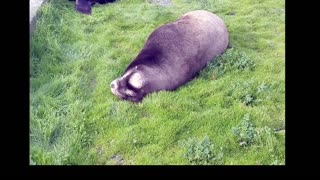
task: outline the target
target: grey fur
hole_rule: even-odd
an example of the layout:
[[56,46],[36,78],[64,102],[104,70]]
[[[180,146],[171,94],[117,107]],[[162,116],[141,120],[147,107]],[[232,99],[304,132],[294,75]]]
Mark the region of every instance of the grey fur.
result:
[[[162,90],[174,90],[193,78],[201,70],[215,57],[223,53],[229,45],[228,32],[224,22],[217,16],[207,11],[201,10],[196,10],[185,14],[175,21],[161,26],[151,33],[143,48],[138,55],[127,68],[124,73],[125,77],[117,78],[110,85],[117,88],[111,88],[112,93],[123,99],[138,102],[142,100],[143,97],[149,93]],[[137,72],[141,73],[143,80],[143,87],[139,89],[132,88],[128,83],[131,76]],[[129,89],[135,92],[133,97],[131,92],[128,94],[124,92]]]

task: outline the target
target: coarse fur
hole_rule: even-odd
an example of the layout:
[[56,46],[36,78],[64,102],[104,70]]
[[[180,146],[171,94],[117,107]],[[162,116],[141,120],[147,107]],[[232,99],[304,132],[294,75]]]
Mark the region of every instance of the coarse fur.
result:
[[122,99],[140,103],[144,96],[150,93],[163,90],[174,90],[194,78],[200,70],[201,70],[215,57],[223,53],[228,46],[229,38],[228,32],[224,22],[217,16],[205,10],[197,10],[186,13],[175,21],[161,26],[151,33],[144,46],[137,56],[126,69],[123,75],[115,80],[110,84],[112,93]]

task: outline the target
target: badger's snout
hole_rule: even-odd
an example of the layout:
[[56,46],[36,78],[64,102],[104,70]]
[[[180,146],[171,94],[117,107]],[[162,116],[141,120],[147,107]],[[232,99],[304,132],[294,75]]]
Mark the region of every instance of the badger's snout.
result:
[[118,84],[117,80],[115,80],[111,82],[110,87],[112,89],[117,89],[118,88]]
[[123,96],[119,93],[119,80],[117,79],[113,81],[110,83],[111,92],[115,95],[121,97]]

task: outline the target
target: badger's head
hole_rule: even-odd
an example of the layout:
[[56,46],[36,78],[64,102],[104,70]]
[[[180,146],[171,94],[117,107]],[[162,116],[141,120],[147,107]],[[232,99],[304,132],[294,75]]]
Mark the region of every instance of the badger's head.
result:
[[147,83],[145,79],[144,73],[142,72],[140,67],[136,66],[135,67],[128,70],[125,73],[122,77],[118,78],[111,82],[110,86],[111,90],[112,93],[120,98],[120,99],[127,100],[134,102],[140,102],[142,99],[146,94],[146,87]]

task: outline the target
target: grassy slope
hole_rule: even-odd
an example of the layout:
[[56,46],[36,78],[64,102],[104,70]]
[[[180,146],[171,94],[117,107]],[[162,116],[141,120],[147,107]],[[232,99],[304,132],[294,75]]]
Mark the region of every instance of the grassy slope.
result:
[[[173,7],[161,7],[152,5],[143,0],[119,0],[115,3],[101,6],[95,6],[91,17],[74,12],[73,4],[65,0],[54,0],[43,6],[38,15],[37,27],[31,40],[30,59],[30,156],[31,164],[115,164],[117,160],[114,156],[122,157],[125,164],[189,164],[183,156],[185,149],[178,143],[193,137],[200,139],[207,135],[215,146],[224,148],[223,164],[271,164],[276,162],[285,163],[284,136],[278,135],[271,136],[262,143],[245,148],[240,147],[236,141],[231,129],[239,125],[245,114],[250,114],[253,124],[260,128],[266,126],[276,129],[283,129],[285,125],[285,85],[284,0],[202,0],[198,1],[184,0],[173,0]],[[234,72],[226,73],[215,81],[203,75],[174,92],[163,92],[151,94],[140,104],[120,101],[111,94],[109,84],[112,80],[121,75],[125,68],[140,50],[149,34],[158,26],[176,19],[184,13],[198,9],[205,9],[217,14],[225,20],[230,34],[230,41],[239,51],[244,52],[257,64],[253,71]],[[261,85],[266,85],[266,90],[257,96],[262,101],[253,106],[245,106],[241,101],[242,95],[253,94]]]

